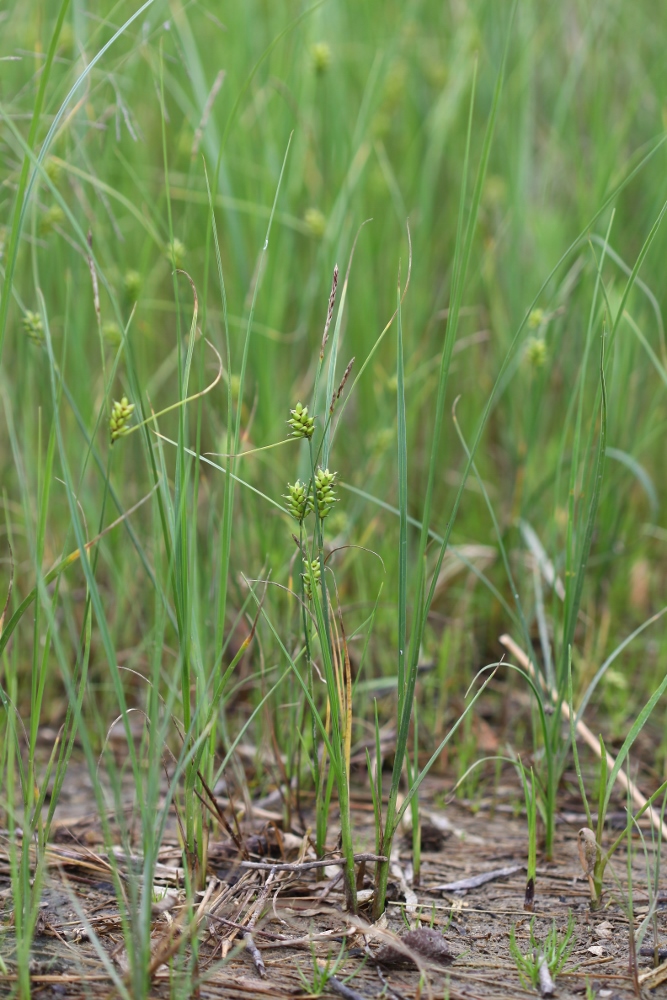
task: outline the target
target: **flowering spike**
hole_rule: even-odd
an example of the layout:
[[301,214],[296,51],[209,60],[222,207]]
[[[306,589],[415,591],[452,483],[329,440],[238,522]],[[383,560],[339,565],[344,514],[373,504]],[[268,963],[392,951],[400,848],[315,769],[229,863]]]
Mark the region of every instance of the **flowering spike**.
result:
[[178,270],[182,268],[186,252],[186,248],[180,239],[175,238],[166,244],[164,252],[166,258],[173,268]]
[[319,560],[316,559],[311,562],[303,560],[304,571],[302,575],[304,583],[304,590],[309,600],[312,600],[312,588],[319,583],[321,576],[321,568]]
[[329,410],[330,414],[333,414],[335,406],[341,396],[352,369],[356,357],[352,357],[345,370],[343,376],[336,392],[333,394]]
[[319,75],[324,74],[330,66],[331,60],[331,48],[327,42],[319,42],[311,45],[311,56],[314,70]]
[[291,435],[294,438],[304,438],[311,439],[313,436],[315,418],[309,416],[307,407],[298,402],[295,408],[290,411],[291,416],[287,423],[292,430]]
[[128,402],[127,397],[123,396],[120,402],[114,401],[112,412],[110,419],[110,436],[112,445],[119,438],[125,435],[129,432],[129,428],[127,424],[133,412],[135,405]]
[[124,289],[129,301],[133,303],[137,301],[141,292],[142,282],[142,276],[138,271],[133,269],[126,272],[123,279]]
[[323,359],[326,346],[329,334],[329,330],[333,315],[339,274],[337,263],[334,267],[331,291],[328,304],[327,317],[325,323],[320,352],[320,360]]
[[332,473],[327,469],[318,468],[315,477],[315,492],[317,500],[318,512],[320,519],[324,519],[330,512],[334,503],[338,502],[338,498],[334,495],[333,486],[337,473]]
[[528,327],[531,329],[537,329],[543,325],[546,319],[544,310],[538,308],[531,311],[528,318]]
[[547,359],[547,346],[544,337],[534,336],[526,340],[525,351],[525,357],[530,367],[534,369],[538,369],[543,367]]
[[313,499],[306,485],[297,480],[295,484],[288,484],[288,494],[283,495],[287,502],[287,507],[291,515],[301,524],[305,518],[313,509]]
[[25,314],[22,321],[24,329],[31,342],[37,346],[43,346],[45,338],[43,323],[39,314],[28,310]]

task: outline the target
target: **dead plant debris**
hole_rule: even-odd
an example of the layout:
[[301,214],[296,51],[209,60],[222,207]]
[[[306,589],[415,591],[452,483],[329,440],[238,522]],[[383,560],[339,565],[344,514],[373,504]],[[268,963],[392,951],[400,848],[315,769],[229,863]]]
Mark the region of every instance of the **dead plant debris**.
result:
[[[539,972],[542,994],[568,998],[592,996],[622,1000],[635,996],[635,975],[644,997],[667,998],[667,894],[663,886],[649,890],[642,854],[633,859],[633,930],[650,923],[632,969],[629,956],[627,859],[621,851],[614,857],[600,911],[591,913],[586,872],[582,871],[576,811],[560,825],[554,862],[538,863],[534,914],[524,913],[526,822],[480,800],[473,809],[460,801],[438,810],[439,780],[425,782],[424,813],[448,834],[424,845],[420,886],[413,885],[410,841],[404,840],[391,864],[397,875],[386,913],[379,925],[371,926],[373,852],[360,850],[357,867],[362,910],[356,919],[346,912],[337,853],[318,861],[306,829],[281,829],[278,821],[244,815],[238,825],[244,843],[239,851],[238,836],[209,843],[209,866],[203,891],[188,901],[177,823],[170,828],[160,851],[152,891],[152,996],[167,998],[174,964],[198,938],[198,986],[201,999],[312,996],[307,984],[330,972],[320,996],[354,999],[448,997],[454,1000],[499,1000],[537,995],[521,983],[509,946],[511,927],[520,950],[529,950],[531,918],[535,937],[543,940],[553,923],[565,934],[570,911],[574,918],[574,946],[567,965],[551,984],[544,967]],[[114,985],[102,959],[104,955],[126,982],[130,980],[118,897],[141,872],[140,848],[105,850],[98,818],[75,810],[76,791],[65,790],[47,856],[48,871],[34,943],[31,973],[36,996],[109,998]],[[10,995],[17,980],[12,931],[9,843],[0,843],[0,912],[4,929],[0,946],[6,972],[0,973],[0,995]],[[374,843],[373,817],[362,788],[355,791],[355,838],[360,848]]]

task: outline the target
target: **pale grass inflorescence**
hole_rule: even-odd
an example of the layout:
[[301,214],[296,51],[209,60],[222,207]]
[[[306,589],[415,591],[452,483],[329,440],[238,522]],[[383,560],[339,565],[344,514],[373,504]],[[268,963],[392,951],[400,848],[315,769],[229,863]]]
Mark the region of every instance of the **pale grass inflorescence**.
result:
[[120,401],[114,401],[109,423],[110,435],[110,440],[112,444],[121,437],[125,436],[129,431],[129,421],[135,407],[134,404],[129,403],[127,397],[123,396]]

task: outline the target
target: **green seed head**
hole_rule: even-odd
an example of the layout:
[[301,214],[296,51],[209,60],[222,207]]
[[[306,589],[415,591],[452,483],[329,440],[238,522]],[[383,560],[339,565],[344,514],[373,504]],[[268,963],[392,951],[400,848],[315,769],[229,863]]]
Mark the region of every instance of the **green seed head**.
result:
[[314,69],[317,74],[321,75],[325,73],[329,67],[331,62],[331,50],[329,44],[325,42],[318,42],[311,45],[311,55]]
[[528,339],[525,348],[525,357],[530,367],[536,370],[543,367],[547,359],[547,347],[546,342],[543,337],[536,336]]
[[42,320],[39,314],[31,311],[26,311],[22,321],[25,332],[32,343],[37,346],[43,346],[45,339],[44,330]]
[[303,577],[305,593],[309,600],[312,600],[312,588],[319,583],[321,576],[321,568],[319,560],[314,560],[310,562],[303,560],[304,571],[302,575]]
[[298,480],[293,484],[288,484],[288,494],[283,495],[287,502],[287,507],[291,515],[301,524],[305,518],[313,509],[313,501],[307,486]]
[[538,329],[543,324],[545,317],[544,310],[538,308],[531,311],[528,318],[528,325],[530,329]]
[[304,407],[299,401],[295,408],[290,411],[291,415],[287,422],[291,430],[291,436],[294,438],[304,438],[311,439],[314,432],[314,424],[315,418],[308,415],[308,406]]
[[103,324],[102,329],[102,333],[105,340],[112,348],[117,349],[120,345],[122,341],[122,334],[118,324],[113,321],[110,321]]
[[142,278],[140,273],[135,270],[129,270],[125,273],[123,281],[125,292],[129,300],[133,303],[138,300],[142,285]]
[[321,239],[325,234],[327,222],[325,215],[317,208],[311,207],[306,210],[304,216],[304,221],[311,235],[317,239]]
[[65,217],[63,211],[59,205],[53,205],[42,214],[40,221],[40,231],[42,235],[46,235],[52,231],[55,226],[59,225],[63,222]]
[[233,400],[237,401],[239,397],[241,386],[241,380],[239,374],[232,374],[229,380],[229,387]]
[[333,486],[337,473],[332,473],[327,469],[318,468],[315,477],[315,491],[317,500],[318,512],[320,519],[324,519],[331,511],[334,504],[338,502],[338,498],[334,494]]
[[172,241],[168,242],[165,248],[165,256],[174,269],[178,269],[182,268],[186,251],[184,244],[178,238],[174,238]]
[[120,401],[114,401],[110,421],[110,436],[112,445],[119,438],[125,435],[129,432],[128,422],[133,412],[135,405],[128,402],[127,397],[123,396]]
[[54,158],[50,157],[46,159],[45,168],[45,172],[53,184],[57,184],[61,178],[62,172],[62,166]]

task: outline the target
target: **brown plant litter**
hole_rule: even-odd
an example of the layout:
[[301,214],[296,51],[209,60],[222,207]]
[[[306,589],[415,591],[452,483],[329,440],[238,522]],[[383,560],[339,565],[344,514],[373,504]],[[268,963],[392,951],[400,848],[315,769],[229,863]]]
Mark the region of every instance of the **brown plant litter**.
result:
[[[408,892],[396,881],[390,884],[390,903],[380,925],[370,926],[369,871],[373,854],[359,854],[357,867],[360,898],[366,900],[357,919],[344,912],[344,892],[335,850],[323,872],[314,865],[309,839],[301,829],[281,830],[277,819],[242,818],[243,856],[232,838],[210,841],[206,888],[186,907],[183,862],[176,820],[168,829],[155,871],[154,890],[160,890],[153,906],[152,997],[169,997],[172,957],[199,941],[199,994],[200,998],[305,997],[308,993],[298,970],[312,983],[314,960],[334,963],[344,942],[347,952],[323,996],[482,1000],[537,996],[521,984],[508,944],[512,925],[521,951],[529,950],[530,919],[524,912],[526,819],[514,816],[517,787],[498,788],[493,798],[442,807],[442,778],[425,782],[425,832],[435,827],[443,836],[425,838],[420,887],[412,887],[410,842],[406,837],[391,860]],[[74,761],[63,793],[46,858],[48,867],[32,954],[32,981],[36,997],[112,997],[114,987],[91,938],[95,936],[121,977],[127,974],[125,947],[112,875],[112,859],[103,845],[99,818],[86,812],[86,770]],[[533,932],[540,941],[554,922],[564,934],[570,910],[574,917],[574,948],[565,969],[556,977],[556,996],[568,1000],[586,996],[587,984],[595,996],[624,1000],[635,995],[629,966],[627,864],[624,846],[612,860],[600,912],[590,912],[588,885],[580,864],[578,832],[583,821],[575,800],[561,811],[554,863],[538,865]],[[649,931],[637,960],[642,995],[667,998],[667,963],[653,969],[653,944],[662,959],[667,941],[667,886],[660,886],[656,912],[658,942]],[[12,936],[8,846],[6,839],[0,846],[0,906],[4,932],[0,945],[7,973],[0,975],[0,995],[10,995],[16,982]],[[375,842],[368,791],[356,788],[352,799],[356,841],[361,850]],[[636,837],[632,889],[635,929],[649,912],[645,859]],[[138,843],[130,855],[115,847],[115,861],[128,879],[137,868]],[[645,839],[649,852],[656,850],[646,826]],[[127,786],[127,816],[132,812],[131,787]],[[331,827],[329,845],[336,843],[337,829]]]

